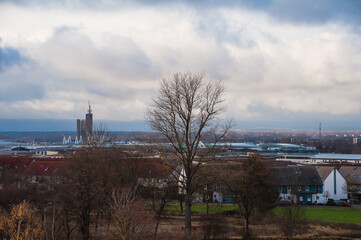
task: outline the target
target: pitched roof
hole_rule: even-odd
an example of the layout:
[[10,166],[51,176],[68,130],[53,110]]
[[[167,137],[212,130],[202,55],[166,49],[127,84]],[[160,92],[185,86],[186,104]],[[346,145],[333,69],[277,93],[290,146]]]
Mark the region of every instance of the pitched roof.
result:
[[353,166],[344,166],[340,167],[339,171],[346,180],[348,184],[361,185],[361,167]]
[[0,159],[0,166],[4,166],[7,165],[11,167],[13,167],[17,165],[27,165],[33,160],[28,156],[1,156]]
[[63,159],[64,160],[50,160],[52,159],[42,160],[41,159],[35,160],[35,158],[23,172],[24,175],[33,176],[51,176],[55,174],[60,168],[62,168],[67,161]]
[[302,186],[323,185],[322,181],[315,167],[313,166],[275,166],[270,169],[271,173],[275,178],[275,182],[277,185],[284,186]]
[[130,158],[122,160],[125,161],[129,167],[136,171],[137,175],[138,176],[144,178],[165,178],[170,176],[172,172],[174,167],[176,167],[175,165],[169,166],[163,163],[160,159],[156,158]]
[[326,166],[316,166],[316,170],[317,170],[320,177],[322,181],[323,183],[329,175],[334,169],[334,167]]

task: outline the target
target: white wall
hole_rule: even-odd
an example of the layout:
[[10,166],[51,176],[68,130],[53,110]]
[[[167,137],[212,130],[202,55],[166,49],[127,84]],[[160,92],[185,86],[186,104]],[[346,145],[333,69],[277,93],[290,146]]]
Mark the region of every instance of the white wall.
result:
[[[343,199],[347,199],[347,194],[344,188],[347,186],[346,180],[344,178],[339,172],[337,169],[334,169],[327,177],[324,182],[323,185],[323,194],[318,196],[320,197],[318,202],[322,203],[326,203],[329,198],[330,199],[337,200]],[[334,184],[335,176],[334,171],[336,171],[336,194]],[[325,196],[327,191],[328,191],[328,199]]]

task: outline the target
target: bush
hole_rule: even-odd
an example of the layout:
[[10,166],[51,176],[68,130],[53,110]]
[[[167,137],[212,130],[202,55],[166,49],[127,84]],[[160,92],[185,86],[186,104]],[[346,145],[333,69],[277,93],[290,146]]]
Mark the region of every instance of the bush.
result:
[[284,235],[287,239],[292,239],[292,238],[298,231],[302,230],[302,226],[304,226],[306,222],[305,219],[305,210],[303,207],[299,206],[289,206],[287,207],[282,207],[281,210],[280,214],[281,220],[280,228]]
[[336,206],[335,201],[332,199],[328,199],[327,203],[325,204],[328,206]]
[[214,239],[221,236],[223,237],[227,232],[228,230],[228,225],[226,219],[223,218],[217,214],[213,214],[215,215],[202,216],[201,219],[201,228],[203,232],[203,236],[205,240],[207,239],[211,239],[211,237]]
[[29,240],[42,239],[43,233],[41,226],[39,217],[36,215],[37,209],[32,206],[28,201],[24,201],[16,205],[13,205],[9,214],[0,217],[0,236],[4,239],[25,239]]

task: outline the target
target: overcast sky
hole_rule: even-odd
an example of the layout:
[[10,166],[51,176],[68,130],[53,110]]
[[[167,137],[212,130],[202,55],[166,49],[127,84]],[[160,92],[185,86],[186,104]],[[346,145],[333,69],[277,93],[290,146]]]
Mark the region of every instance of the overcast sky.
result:
[[83,117],[89,99],[92,103],[95,119],[122,121],[143,120],[145,110],[157,88],[160,79],[180,71],[205,72],[208,80],[222,79],[226,88],[228,111],[226,115],[240,121],[311,121],[344,120],[361,121],[361,0],[316,0],[205,1],[163,1],[73,0],[65,1],[33,0],[15,1],[0,1],[0,118],[5,119],[31,118],[36,119],[73,119]]

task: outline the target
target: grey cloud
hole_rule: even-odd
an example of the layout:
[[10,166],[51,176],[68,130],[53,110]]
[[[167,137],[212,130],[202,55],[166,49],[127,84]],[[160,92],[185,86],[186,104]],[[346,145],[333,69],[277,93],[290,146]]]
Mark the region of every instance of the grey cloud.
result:
[[[90,99],[98,104],[98,116],[110,119],[142,118],[142,111],[149,101],[151,94],[161,76],[166,76],[178,71],[205,71],[207,79],[224,79],[227,90],[232,99],[229,109],[237,114],[237,119],[242,119],[242,113],[248,119],[278,121],[285,119],[294,121],[302,119],[316,119],[324,117],[336,118],[342,113],[348,114],[354,111],[358,114],[348,116],[354,119],[360,116],[358,85],[354,85],[359,75],[360,51],[359,36],[355,36],[352,31],[340,23],[321,26],[297,26],[288,24],[280,25],[281,20],[293,23],[318,24],[339,18],[329,14],[303,22],[302,14],[296,18],[290,9],[290,16],[282,15],[288,8],[287,2],[277,1],[249,2],[245,1],[234,5],[214,1],[209,4],[204,1],[200,3],[181,2],[167,3],[166,9],[153,8],[154,4],[138,0],[137,4],[147,4],[138,10],[125,8],[133,3],[125,2],[124,12],[109,12],[105,14],[86,11],[79,13],[75,11],[66,12],[71,21],[74,17],[74,25],[56,28],[52,36],[42,37],[39,44],[23,42],[38,64],[32,73],[21,68],[19,75],[7,76],[9,93],[2,100],[14,100],[16,95],[15,90],[20,86],[33,90],[33,95],[26,95],[30,91],[18,92],[28,99],[41,98],[41,101],[19,102],[14,110],[9,108],[9,112],[20,111],[15,115],[8,114],[3,116],[35,115],[57,117],[72,117],[79,109],[83,109],[81,103]],[[300,2],[296,2],[294,9],[300,8],[312,15],[318,14],[316,10],[305,10]],[[108,21],[118,21],[123,20],[122,24],[110,24],[113,28],[106,28]],[[270,21],[270,17],[257,13],[261,11],[280,21]],[[52,27],[62,24],[73,24],[57,21]],[[180,9],[170,9],[177,4],[183,5]],[[29,106],[27,111],[23,110],[22,104]],[[228,7],[216,9],[217,4]],[[132,24],[135,17],[138,24]],[[102,10],[101,6],[93,11]],[[232,5],[232,12],[227,12]],[[123,13],[124,18],[117,18]],[[41,26],[34,31],[42,30]],[[236,25],[233,21],[241,21]],[[310,9],[315,4],[310,3]],[[68,105],[66,110],[62,105]],[[207,5],[203,10],[202,4]],[[31,38],[36,39],[34,34]],[[160,7],[162,2],[158,1]]]
[[35,64],[33,60],[28,57],[23,55],[20,51],[14,48],[10,47],[1,47],[0,52],[0,101],[12,102],[20,100],[35,99],[41,98],[43,90],[43,85],[36,82],[38,81],[31,76],[35,68]]
[[[98,46],[88,37],[80,32],[81,30],[69,27],[61,27],[55,31],[53,37],[46,42],[39,50],[44,65],[49,65],[53,71],[57,72],[65,77],[65,81],[72,86],[78,81],[77,87],[89,90],[93,93],[105,96],[112,90],[129,88],[121,85],[131,81],[136,81],[139,79],[145,79],[150,75],[160,75],[154,69],[150,60],[134,41],[126,37],[114,35],[110,35],[106,36],[103,44],[105,46]],[[125,91],[124,94],[119,94],[119,97],[125,98],[132,95],[125,94],[129,91]],[[64,81],[56,83],[60,88]],[[113,84],[106,84],[111,81]]]
[[301,23],[318,24],[327,22],[332,21],[341,21],[341,22],[354,24],[356,25],[361,23],[361,1],[357,0],[345,0],[341,1],[337,0],[321,0],[317,1],[311,0],[298,0],[294,1],[278,0],[274,0],[271,5],[269,5],[265,8],[260,8],[268,13],[272,16],[281,21],[288,21],[296,23]]
[[112,0],[108,1],[86,0],[75,1],[69,0],[56,1],[56,0],[41,0],[29,1],[23,0],[9,1],[5,0],[4,2],[9,2],[21,5],[30,6],[36,5],[41,6],[57,8],[62,7],[76,9],[84,8],[96,11],[109,11],[123,9],[130,6],[133,7],[139,4],[156,7],[166,6],[173,8],[182,5],[186,5],[196,9],[201,13],[211,8],[217,8],[221,7],[232,8],[243,8],[255,11],[261,11],[280,21],[284,21],[299,24],[322,24],[331,21],[340,21],[357,26],[361,23],[361,1],[357,0],[292,0],[244,0],[240,1],[222,0],[200,0],[196,1],[192,0],[177,0],[173,1],[161,0],[138,0],[134,1],[126,0],[120,1]]
[[0,94],[0,101],[11,103],[11,102],[27,100],[39,99],[43,96],[44,90],[43,86],[40,84],[34,84],[30,82],[24,75],[15,77],[9,76],[4,76],[4,74],[0,74],[1,81]]
[[196,24],[198,30],[200,34],[206,38],[210,38],[215,39],[218,43],[229,42],[236,44],[241,48],[248,48],[246,49],[257,47],[257,43],[255,40],[248,36],[247,32],[248,30],[246,24],[237,29],[230,29],[228,25],[229,24],[220,13],[216,11],[209,12],[201,13],[201,16]]
[[316,123],[321,122],[332,122],[338,121],[342,122],[355,120],[359,118],[360,114],[358,113],[343,114],[341,115],[333,114],[322,111],[324,109],[320,109],[319,111],[308,112],[302,111],[289,111],[276,107],[270,105],[265,102],[255,100],[247,106],[247,111],[252,114],[252,117],[245,117],[245,116],[238,118],[238,120],[245,121],[268,122],[270,123],[275,122],[288,122],[286,123],[295,122],[299,122],[304,121],[309,123],[313,121]]
[[21,54],[20,51],[14,48],[10,47],[0,47],[0,72],[4,71],[6,68],[11,67],[15,65],[19,66],[25,63],[29,62],[29,59]]

